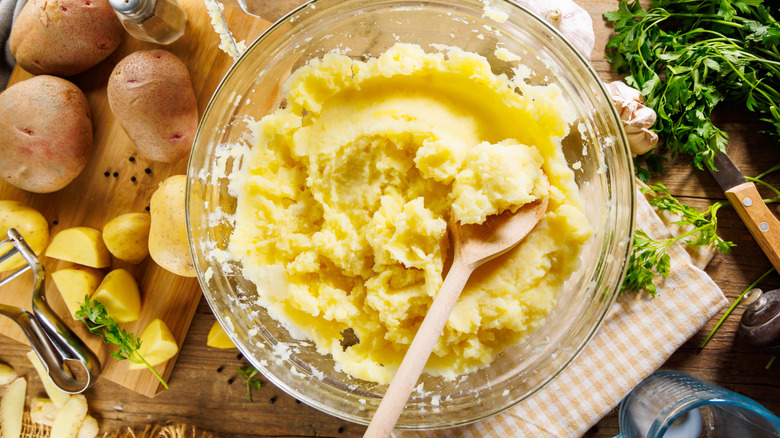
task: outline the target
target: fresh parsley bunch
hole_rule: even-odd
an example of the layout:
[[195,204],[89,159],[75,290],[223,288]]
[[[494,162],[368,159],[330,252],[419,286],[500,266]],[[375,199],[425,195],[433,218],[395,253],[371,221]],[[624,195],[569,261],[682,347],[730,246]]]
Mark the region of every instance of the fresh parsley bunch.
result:
[[[769,124],[768,133],[780,140],[780,25],[775,18],[778,12],[773,2],[758,0],[653,0],[648,10],[643,9],[638,0],[630,2],[620,1],[618,10],[605,13],[603,18],[614,23],[614,33],[607,45],[607,58],[620,73],[627,73],[626,82],[642,92],[648,106],[654,109],[658,116],[655,129],[673,156],[679,153],[690,154],[697,168],[712,167],[716,151],[725,151],[728,135],[712,123],[711,114],[718,104],[726,100],[743,102],[748,109],[757,113]],[[659,156],[650,154],[650,170],[663,169]]]

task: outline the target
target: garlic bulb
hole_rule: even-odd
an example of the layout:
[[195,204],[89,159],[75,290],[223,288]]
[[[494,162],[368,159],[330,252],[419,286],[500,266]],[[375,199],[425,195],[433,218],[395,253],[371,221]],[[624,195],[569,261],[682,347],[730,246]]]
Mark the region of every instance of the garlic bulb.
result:
[[653,109],[645,106],[643,97],[639,91],[618,80],[607,84],[608,91],[619,114],[626,132],[631,151],[634,156],[644,154],[653,148],[658,142],[657,134],[649,129],[655,123],[657,115]]
[[595,34],[590,14],[584,9],[571,0],[516,0],[517,3],[528,8],[549,22],[560,31],[567,40],[589,60],[595,43]]

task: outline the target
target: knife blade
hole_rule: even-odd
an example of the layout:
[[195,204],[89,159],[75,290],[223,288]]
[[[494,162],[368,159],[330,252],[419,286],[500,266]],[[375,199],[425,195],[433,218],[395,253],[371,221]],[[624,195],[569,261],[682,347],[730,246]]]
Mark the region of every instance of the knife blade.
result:
[[733,207],[754,238],[777,271],[780,272],[780,222],[768,208],[759,193],[755,184],[746,179],[726,153],[720,152],[714,157],[715,170],[710,169],[711,174],[722,189]]

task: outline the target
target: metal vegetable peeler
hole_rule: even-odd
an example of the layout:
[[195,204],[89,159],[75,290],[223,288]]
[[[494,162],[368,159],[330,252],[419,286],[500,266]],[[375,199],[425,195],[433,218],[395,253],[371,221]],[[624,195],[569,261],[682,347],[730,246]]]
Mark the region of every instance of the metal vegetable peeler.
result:
[[[95,382],[100,370],[100,363],[95,355],[62,321],[50,308],[44,294],[45,269],[35,254],[17,231],[12,228],[7,231],[7,238],[0,243],[0,247],[10,242],[14,246],[0,256],[0,264],[19,252],[27,264],[0,281],[1,287],[29,269],[33,270],[34,280],[32,298],[32,312],[17,307],[0,304],[0,314],[9,317],[19,325],[28,339],[31,346],[41,361],[54,384],[66,393],[75,394],[83,392]],[[77,362],[83,368],[83,372],[75,372],[75,378],[65,365],[75,366]]]

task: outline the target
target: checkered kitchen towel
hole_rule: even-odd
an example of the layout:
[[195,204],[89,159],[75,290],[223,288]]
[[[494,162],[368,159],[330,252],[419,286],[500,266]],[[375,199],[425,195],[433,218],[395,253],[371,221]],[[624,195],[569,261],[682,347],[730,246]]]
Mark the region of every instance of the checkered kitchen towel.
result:
[[[656,299],[650,298],[648,294],[625,294],[617,299],[603,326],[573,363],[544,389],[512,409],[486,420],[459,428],[428,432],[405,432],[397,435],[404,438],[421,437],[579,437],[608,413],[642,380],[663,364],[677,348],[703,327],[728,302],[721,290],[702,269],[712,257],[712,250],[688,253],[679,244],[669,250],[672,269],[668,279],[658,278]],[[677,231],[672,218],[659,216],[642,194],[637,195],[637,218],[639,227],[656,239]]]

